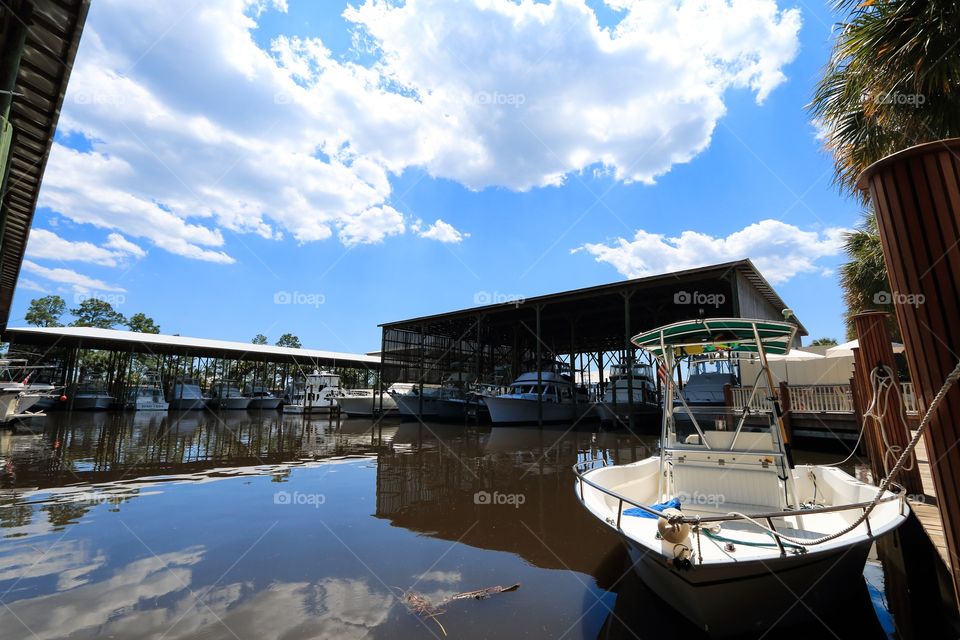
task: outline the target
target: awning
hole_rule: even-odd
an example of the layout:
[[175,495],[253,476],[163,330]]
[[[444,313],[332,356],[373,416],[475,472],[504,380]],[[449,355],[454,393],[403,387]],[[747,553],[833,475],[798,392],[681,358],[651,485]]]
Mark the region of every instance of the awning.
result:
[[786,354],[790,349],[797,327],[787,322],[731,318],[707,318],[674,323],[632,337],[633,344],[658,356],[662,355],[665,347],[673,348],[678,355],[692,355],[706,353],[741,352],[754,353],[758,351],[756,339],[758,335],[765,352],[771,354]]

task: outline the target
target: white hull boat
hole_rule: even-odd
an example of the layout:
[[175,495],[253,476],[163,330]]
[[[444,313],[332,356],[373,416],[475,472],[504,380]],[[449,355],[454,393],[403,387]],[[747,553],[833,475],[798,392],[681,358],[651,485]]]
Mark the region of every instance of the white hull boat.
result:
[[[585,508],[624,540],[639,577],[666,602],[712,636],[765,633],[773,624],[794,622],[808,609],[826,611],[860,580],[869,548],[877,538],[892,531],[906,519],[909,509],[903,497],[861,482],[839,469],[828,465],[794,465],[777,412],[772,415],[769,429],[744,428],[748,412],[731,411],[720,419],[716,410],[692,411],[667,377],[660,455],[625,465],[607,466],[603,460],[586,460],[575,465],[577,494]],[[789,349],[796,329],[788,323],[737,319],[708,319],[672,325],[634,337],[633,343],[663,359],[666,369],[673,372],[677,352],[690,353],[705,347],[758,353],[766,369],[765,352],[779,353]],[[673,408],[675,399],[689,415],[689,422],[676,421]],[[796,604],[800,595],[807,607]]]
[[199,384],[196,380],[187,378],[176,380],[173,385],[168,400],[170,410],[179,411],[199,410],[205,408],[207,404],[207,399],[203,397]]
[[483,399],[493,424],[536,424],[542,420],[543,423],[571,423],[585,416],[593,410],[593,404],[589,402],[585,393],[579,393],[568,376],[549,371],[544,371],[539,373],[535,372],[524,373],[511,384],[507,393]]
[[250,402],[246,409],[253,411],[275,411],[280,408],[282,402],[282,398],[278,397],[262,386],[248,386],[244,389],[244,395],[250,397]]
[[418,387],[413,388],[406,392],[393,391],[389,393],[394,399],[401,418],[429,420],[438,418],[439,412],[440,388],[435,386],[430,387],[424,386],[422,390],[422,398]]
[[397,404],[390,392],[382,392],[376,395],[373,390],[350,390],[342,397],[338,399],[340,410],[348,416],[371,416],[381,412],[385,413],[397,410]]
[[227,410],[246,410],[250,405],[252,398],[244,395],[239,388],[227,381],[212,385],[210,389],[210,396],[209,405],[212,409]]
[[660,406],[651,366],[644,364],[634,364],[632,380],[629,365],[619,364],[612,367],[602,400],[596,404],[595,411],[600,422],[615,422],[628,421],[630,415],[647,416],[659,414]]
[[165,399],[160,377],[156,372],[148,372],[141,378],[137,384],[127,390],[123,406],[125,410],[154,412],[166,412],[169,408],[169,404]]
[[292,385],[287,394],[290,401],[283,406],[282,413],[287,414],[316,414],[329,413],[338,409],[338,400],[342,393],[340,389],[340,376],[334,373],[314,371],[312,374],[308,374],[302,385],[298,384]]

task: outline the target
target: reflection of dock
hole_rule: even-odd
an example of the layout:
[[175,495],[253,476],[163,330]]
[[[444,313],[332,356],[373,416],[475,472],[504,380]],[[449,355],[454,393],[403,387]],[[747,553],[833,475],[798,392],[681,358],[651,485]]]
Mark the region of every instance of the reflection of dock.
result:
[[911,507],[919,520],[931,541],[936,548],[946,567],[950,567],[949,554],[931,472],[931,465],[926,448],[925,440],[921,438],[915,450],[916,458],[926,499],[923,504],[918,500],[911,501]]

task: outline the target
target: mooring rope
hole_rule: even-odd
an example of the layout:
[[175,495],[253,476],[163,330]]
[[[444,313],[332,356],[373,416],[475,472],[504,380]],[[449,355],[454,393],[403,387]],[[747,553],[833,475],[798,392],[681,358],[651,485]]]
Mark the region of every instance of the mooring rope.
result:
[[[813,540],[804,540],[791,537],[771,529],[745,514],[733,512],[727,514],[747,520],[767,532],[783,540],[802,546],[815,546],[840,537],[854,530],[864,522],[872,511],[881,501],[883,494],[890,485],[894,477],[904,468],[904,464],[907,458],[914,450],[934,413],[949,390],[960,378],[960,362],[958,362],[932,401],[912,439],[903,450],[897,462],[881,483],[873,500],[864,510],[863,514],[853,523],[842,530]],[[796,515],[804,515],[799,510]]]

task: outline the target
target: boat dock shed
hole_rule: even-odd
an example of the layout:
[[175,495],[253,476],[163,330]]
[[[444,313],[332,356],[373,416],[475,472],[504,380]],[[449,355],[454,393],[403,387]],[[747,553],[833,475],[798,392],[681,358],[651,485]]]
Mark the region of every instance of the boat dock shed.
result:
[[83,378],[84,354],[93,351],[103,352],[107,356],[97,364],[105,378],[105,386],[118,398],[133,381],[137,372],[145,367],[160,371],[166,381],[178,376],[203,378],[207,381],[241,378],[252,379],[272,388],[283,388],[289,380],[305,372],[330,368],[357,370],[357,380],[365,386],[371,384],[380,364],[380,358],[375,356],[300,348],[293,348],[173,335],[153,334],[88,327],[27,327],[5,329],[2,337],[10,343],[10,353],[31,353],[38,363],[51,364],[55,371],[54,380],[66,386]]
[[[382,381],[437,385],[453,376],[466,374],[480,381],[506,386],[533,363],[554,359],[567,363],[576,372],[602,371],[612,362],[634,362],[638,354],[629,341],[633,335],[660,325],[701,317],[743,317],[782,320],[786,304],[748,259],[716,265],[454,311],[382,324]],[[797,342],[808,333],[796,318],[790,318],[798,324]]]

